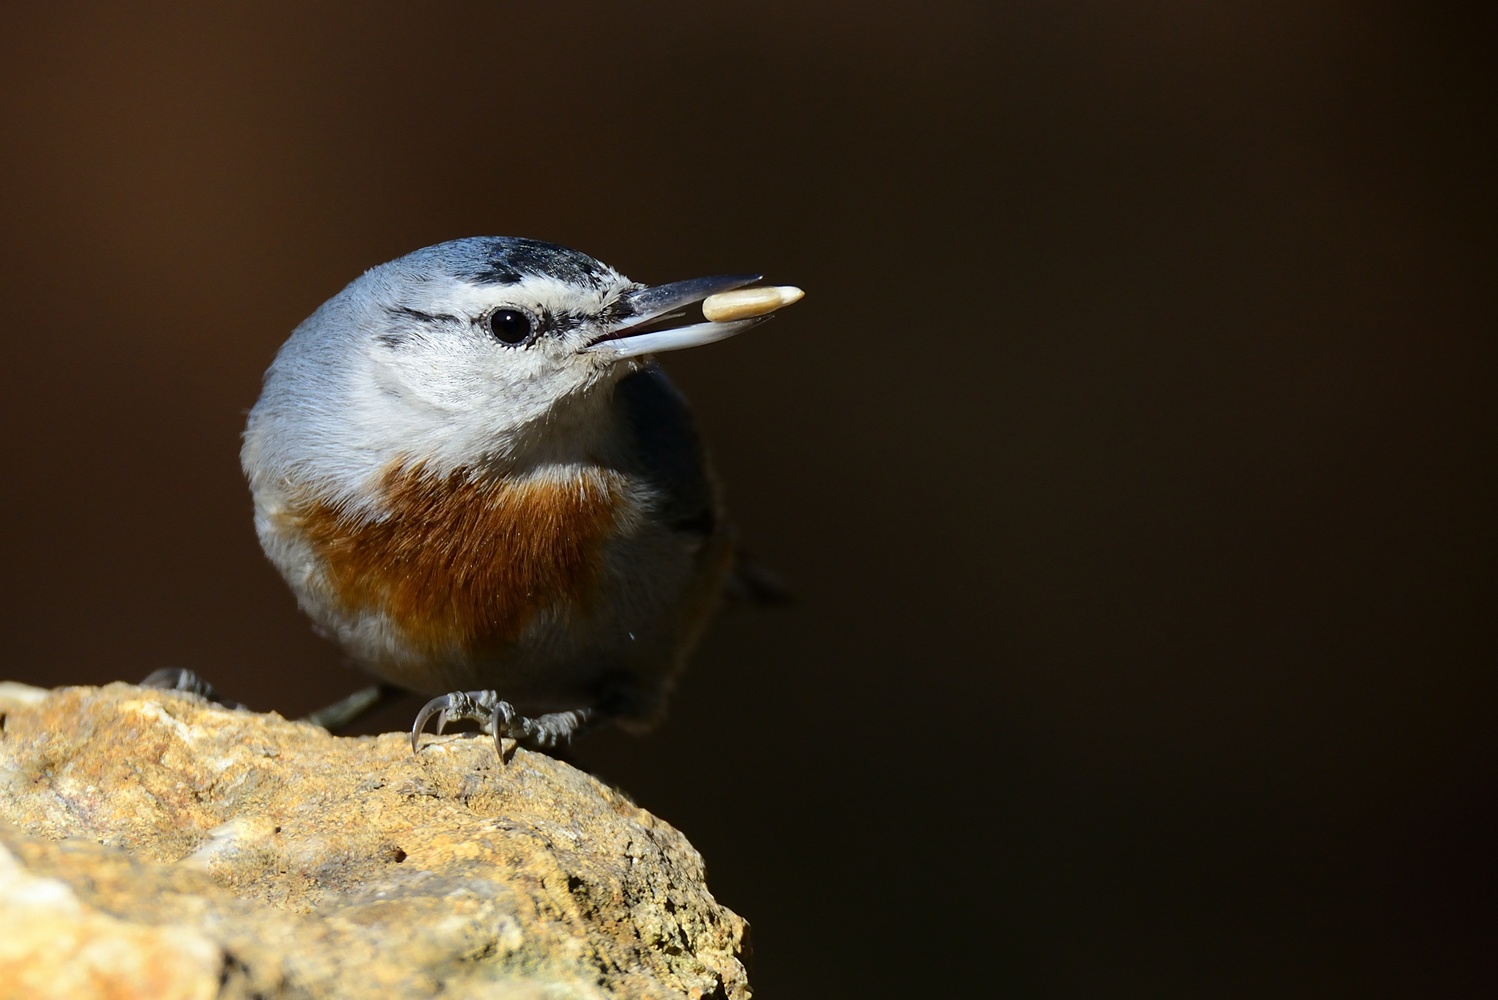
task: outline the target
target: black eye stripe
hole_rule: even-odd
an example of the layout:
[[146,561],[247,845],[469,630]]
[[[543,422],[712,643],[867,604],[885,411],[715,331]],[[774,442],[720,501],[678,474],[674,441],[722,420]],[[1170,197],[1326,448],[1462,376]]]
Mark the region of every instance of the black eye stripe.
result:
[[457,323],[460,317],[447,313],[437,313],[427,312],[404,306],[396,307],[386,306],[386,312],[393,317],[402,317],[419,321],[425,323],[448,322]]
[[595,318],[594,314],[579,311],[565,310],[558,311],[546,310],[544,325],[547,330],[565,331],[573,329]]

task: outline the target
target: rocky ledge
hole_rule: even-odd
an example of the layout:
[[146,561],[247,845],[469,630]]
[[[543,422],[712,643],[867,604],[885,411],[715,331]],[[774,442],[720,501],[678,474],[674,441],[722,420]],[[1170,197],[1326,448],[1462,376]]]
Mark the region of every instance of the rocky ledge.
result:
[[520,750],[501,765],[489,739],[460,736],[432,740],[415,756],[403,734],[339,739],[310,724],[209,705],[194,696],[125,686],[47,690],[0,683],[0,983],[19,996],[143,998],[542,997],[750,997],[743,964],[745,921],[716,902],[705,886],[702,860],[683,835],[599,781],[547,756]]

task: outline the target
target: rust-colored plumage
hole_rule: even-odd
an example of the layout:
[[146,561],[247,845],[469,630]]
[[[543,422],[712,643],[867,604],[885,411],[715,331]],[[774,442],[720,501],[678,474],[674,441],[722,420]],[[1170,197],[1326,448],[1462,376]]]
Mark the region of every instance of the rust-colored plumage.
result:
[[[731,541],[697,429],[684,401],[653,359],[656,354],[712,343],[742,332],[800,294],[787,286],[749,293],[755,275],[718,275],[646,287],[578,251],[526,239],[483,237],[437,244],[372,269],[330,299],[292,333],[272,364],[245,430],[241,461],[251,485],[261,545],[318,628],[384,684],[436,695],[418,714],[413,733],[434,720],[473,719],[496,737],[554,749],[588,726],[612,720],[645,723],[655,719],[722,592]],[[349,716],[342,705],[317,717],[341,725]]]
[[293,518],[323,562],[326,580],[346,612],[380,611],[402,630],[409,645],[436,655],[456,650],[472,652],[517,639],[536,614],[550,608],[585,609],[595,592],[605,543],[616,533],[627,504],[621,477],[594,469],[558,478],[484,480],[460,469],[447,476],[431,475],[419,465],[395,464],[381,479],[381,515],[355,514],[318,499],[296,506]]

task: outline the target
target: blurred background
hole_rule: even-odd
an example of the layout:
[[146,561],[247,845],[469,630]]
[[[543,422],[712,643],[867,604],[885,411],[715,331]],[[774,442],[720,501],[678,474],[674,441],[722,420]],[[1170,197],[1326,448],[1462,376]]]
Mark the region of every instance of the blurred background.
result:
[[[600,734],[577,759],[686,832],[705,857],[714,894],[753,923],[752,980],[763,997],[977,995],[1027,997],[1498,996],[1494,497],[1495,17],[1415,3],[926,3],[204,6],[17,5],[0,14],[0,278],[5,674],[45,686],[140,678],[159,666],[190,666],[250,705],[296,716],[362,682],[308,626],[255,544],[237,439],[265,366],[293,326],[366,267],[459,235],[520,234],[575,246],[648,283],[749,269],[808,289],[807,300],[751,336],[666,359],[709,433],[743,538],[801,597],[793,610],[726,615],[704,643],[662,729],[646,739]],[[376,728],[408,727],[415,700],[381,715]]]

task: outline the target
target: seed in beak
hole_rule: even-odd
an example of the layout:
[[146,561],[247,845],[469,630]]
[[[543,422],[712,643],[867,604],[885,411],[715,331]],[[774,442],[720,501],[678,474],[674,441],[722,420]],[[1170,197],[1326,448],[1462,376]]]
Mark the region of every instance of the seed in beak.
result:
[[709,296],[702,301],[702,311],[705,318],[712,322],[724,322],[766,315],[800,300],[804,295],[803,289],[792,286],[773,286],[731,290]]

